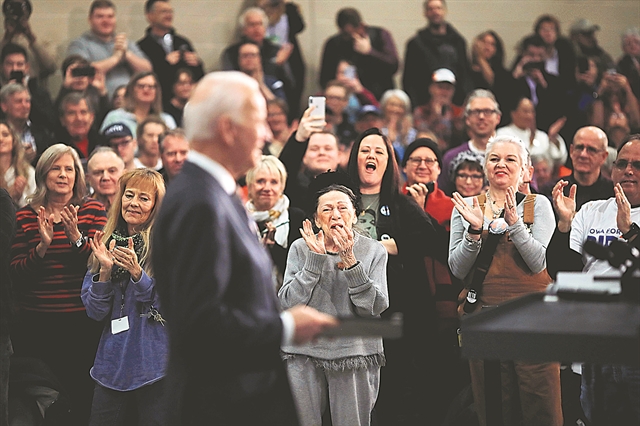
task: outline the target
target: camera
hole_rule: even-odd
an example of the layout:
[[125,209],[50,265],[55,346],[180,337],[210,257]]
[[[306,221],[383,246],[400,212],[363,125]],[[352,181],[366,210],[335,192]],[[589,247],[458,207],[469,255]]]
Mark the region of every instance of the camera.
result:
[[579,73],[584,73],[588,71],[589,67],[588,59],[584,56],[581,56],[577,58],[577,64]]
[[71,71],[71,75],[74,77],[88,77],[92,78],[95,76],[96,70],[93,66],[89,65],[85,66],[84,66],[73,68]]
[[8,18],[18,21],[24,17],[29,17],[32,12],[32,6],[30,0],[4,0],[2,7],[3,14]]
[[541,61],[537,61],[535,62],[529,62],[523,65],[522,67],[523,71],[531,71],[529,70],[537,69],[541,71],[544,70],[545,64],[545,62]]
[[24,73],[25,72],[16,70],[17,71],[12,71],[10,72],[8,80],[10,81],[14,80],[18,83],[22,84],[24,79]]

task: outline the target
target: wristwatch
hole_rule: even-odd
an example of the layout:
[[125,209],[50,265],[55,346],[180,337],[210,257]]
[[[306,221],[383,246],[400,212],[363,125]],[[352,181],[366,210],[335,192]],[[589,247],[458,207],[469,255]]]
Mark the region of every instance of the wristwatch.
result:
[[72,245],[73,245],[77,248],[81,248],[84,243],[84,237],[81,235],[79,239],[73,242]]
[[628,241],[629,240],[640,233],[640,227],[637,223],[633,222],[632,223],[628,232],[622,235],[622,238]]

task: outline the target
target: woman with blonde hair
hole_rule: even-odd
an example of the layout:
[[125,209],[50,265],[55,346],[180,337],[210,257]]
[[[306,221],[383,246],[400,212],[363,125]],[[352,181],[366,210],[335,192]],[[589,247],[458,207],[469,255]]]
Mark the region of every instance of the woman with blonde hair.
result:
[[[89,425],[145,424],[155,419],[158,424],[162,422],[160,406],[168,354],[168,336],[165,328],[152,270],[150,237],[155,217],[165,193],[164,180],[158,172],[148,169],[136,169],[125,173],[120,179],[118,193],[110,210],[107,223],[103,231],[98,231],[90,242],[93,253],[89,260],[89,268],[84,279],[81,296],[89,317],[100,322],[104,327],[93,366],[89,374],[96,382]],[[136,409],[138,420],[127,419],[124,415],[134,405]]]
[[16,355],[38,358],[45,362],[67,391],[71,401],[71,424],[86,424],[91,400],[91,381],[87,374],[94,356],[100,332],[95,323],[88,318],[80,297],[81,286],[91,248],[87,241],[106,223],[106,213],[103,205],[98,201],[86,197],[87,190],[82,166],[76,150],[64,144],[54,144],[43,152],[35,168],[36,192],[26,200],[30,203],[18,210],[16,216],[17,230],[11,251],[11,271],[20,315],[12,336]]
[[383,115],[384,127],[381,128],[382,133],[389,137],[392,143],[398,159],[403,159],[405,148],[417,138],[417,130],[413,127],[411,111],[412,111],[410,98],[405,92],[399,89],[391,89],[384,92],[380,101],[380,109]]
[[174,118],[169,114],[163,112],[161,88],[157,76],[152,72],[148,71],[138,73],[132,77],[126,87],[124,98],[124,106],[120,108],[110,111],[106,116],[100,128],[101,133],[112,124],[121,122],[126,124],[134,135],[136,134],[137,126],[140,123],[150,115],[159,115],[170,130],[177,127]]
[[34,192],[36,188],[35,179],[35,170],[24,157],[24,148],[19,137],[9,124],[5,120],[0,120],[0,187],[6,188],[18,209],[26,205],[26,197]]

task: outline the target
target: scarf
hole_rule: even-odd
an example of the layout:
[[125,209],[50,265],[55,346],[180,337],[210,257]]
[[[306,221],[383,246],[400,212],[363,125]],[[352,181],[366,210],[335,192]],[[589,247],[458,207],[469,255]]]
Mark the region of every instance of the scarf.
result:
[[290,202],[286,195],[282,195],[276,203],[270,210],[262,211],[257,211],[251,200],[247,202],[245,207],[256,223],[265,222],[271,222],[276,228],[274,239],[277,244],[283,248],[287,248],[288,242],[288,236],[290,227],[288,210]]
[[[112,239],[116,241],[116,246],[124,247],[128,247],[128,238],[133,238],[134,250],[138,258],[138,263],[140,261],[144,247],[144,241],[142,237],[139,233],[132,236],[124,235],[120,230],[116,229],[107,242],[107,247],[108,247]],[[130,277],[130,272],[114,264],[112,268],[111,277],[112,282],[124,280],[128,281]]]

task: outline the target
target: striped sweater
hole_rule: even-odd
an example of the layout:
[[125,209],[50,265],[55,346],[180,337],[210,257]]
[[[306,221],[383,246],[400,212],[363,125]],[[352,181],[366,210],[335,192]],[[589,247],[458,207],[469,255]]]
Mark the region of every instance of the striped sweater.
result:
[[[36,252],[36,247],[40,241],[37,214],[29,204],[18,210],[16,215],[17,231],[11,251],[11,269],[14,287],[16,290],[18,303],[22,309],[35,312],[52,313],[76,312],[85,310],[80,295],[83,279],[87,269],[87,262],[92,249],[86,240],[80,248],[73,246],[65,234],[62,222],[54,224],[54,238],[44,257],[40,258]],[[92,238],[97,230],[101,230],[106,223],[106,214],[104,206],[98,201],[88,198],[78,211],[78,229],[84,237]]]

